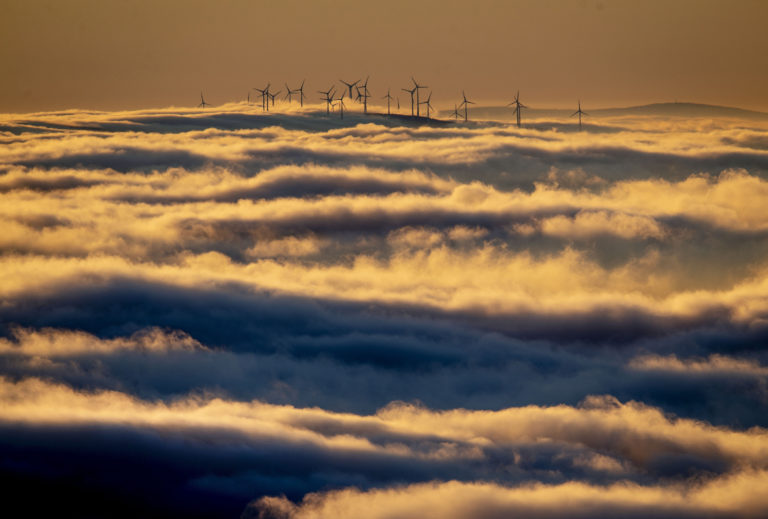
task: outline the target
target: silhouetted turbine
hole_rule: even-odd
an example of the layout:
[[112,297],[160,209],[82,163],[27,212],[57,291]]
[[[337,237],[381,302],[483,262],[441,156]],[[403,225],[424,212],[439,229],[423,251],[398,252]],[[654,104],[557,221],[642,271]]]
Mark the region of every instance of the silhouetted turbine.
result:
[[338,101],[339,106],[340,110],[340,118],[343,119],[344,115],[344,110],[345,106],[343,100],[345,93],[346,92],[342,92],[342,94]]
[[268,99],[269,93],[269,82],[268,84],[264,89],[260,89],[255,87],[253,89],[259,92],[262,98],[262,109],[264,112],[264,110],[268,111],[268,103],[265,101]]
[[462,89],[462,96],[463,100],[461,104],[458,105],[460,109],[463,105],[464,111],[464,122],[468,121],[468,105],[471,104],[475,104],[475,103],[467,99],[467,98],[464,91]]
[[275,104],[275,99],[279,94],[282,91],[280,90],[276,91],[278,92],[273,93],[269,93],[269,98],[270,96],[272,103],[273,108]]
[[330,107],[333,100],[333,96],[335,93],[334,87],[332,86],[326,91],[318,91],[318,93],[320,93],[324,95],[324,100],[326,101],[327,109],[327,115],[329,115],[330,111]]
[[206,102],[205,102],[202,91],[201,91],[200,95],[201,101],[198,107],[202,107],[203,108],[206,106],[210,106],[210,104]]
[[522,108],[527,108],[527,106],[521,103],[519,99],[519,91],[518,91],[513,102],[509,103],[507,106],[515,105],[514,114],[515,112],[516,118],[517,126],[521,128],[521,118]]
[[427,119],[431,118],[430,117],[430,109],[434,109],[431,104],[431,97],[432,93],[430,90],[430,93],[426,101],[421,102],[421,104],[425,104],[427,108]]
[[306,79],[302,80],[300,87],[296,90],[299,92],[300,102],[300,106],[303,107],[303,101],[305,97],[303,90],[305,80]]
[[349,91],[349,96],[351,99],[353,95],[352,90],[352,88],[357,85],[360,81],[360,79],[357,80],[351,83],[345,82],[344,80],[340,80],[340,82],[347,86]]
[[362,85],[362,87],[358,87],[358,98],[363,98],[364,109],[364,113],[367,114],[367,100],[370,96],[370,92],[368,91],[367,84],[369,79],[369,75],[365,81]]
[[[409,93],[411,98],[411,116],[414,116],[414,96],[416,91],[416,87],[413,87],[415,88],[409,90],[409,89],[402,88],[403,91]],[[399,109],[399,105],[398,103],[398,107]]]
[[[381,98],[383,99],[387,99],[387,114],[391,116],[390,107],[390,103],[392,99],[394,99],[390,94],[390,89],[389,87],[386,95]],[[398,109],[399,107],[399,101],[398,103]]]
[[572,114],[571,114],[570,118],[578,114],[579,118],[579,129],[581,132],[582,128],[582,115],[590,115],[587,113],[582,111],[580,104],[580,99],[578,102],[578,110]]
[[416,91],[416,116],[419,117],[420,115],[419,107],[421,103],[420,104],[419,94],[419,90],[423,88],[428,88],[427,86],[423,85],[419,85],[413,76],[411,77],[413,84],[414,82],[414,87]]

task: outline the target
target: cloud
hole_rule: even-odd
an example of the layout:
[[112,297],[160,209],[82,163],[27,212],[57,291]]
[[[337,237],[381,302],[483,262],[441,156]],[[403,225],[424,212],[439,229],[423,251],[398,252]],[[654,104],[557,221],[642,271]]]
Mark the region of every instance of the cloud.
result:
[[633,358],[628,366],[632,369],[646,371],[665,371],[686,374],[737,374],[742,376],[747,375],[762,377],[768,376],[768,368],[762,366],[757,362],[753,360],[740,359],[714,354],[705,359],[688,359],[682,360],[674,355],[667,356],[649,355]]
[[380,116],[326,117],[317,105],[269,116],[238,102],[206,111],[174,108],[116,113],[74,111],[0,116],[0,460],[0,475],[14,497],[33,487],[76,515],[235,515],[253,500],[246,512],[288,516],[370,514],[550,517],[566,508],[584,516],[764,516],[760,492],[768,462],[768,358],[762,348],[768,336],[768,217],[768,159],[764,124],[627,118],[593,121],[583,133],[543,120],[523,129],[497,122],[423,124]]
[[663,238],[665,234],[664,230],[654,218],[601,211],[594,212],[579,212],[572,218],[561,215],[544,219],[540,222],[541,233],[562,237],[578,239],[603,234],[615,235],[626,239],[639,238]]
[[13,341],[0,337],[0,354],[18,353],[29,356],[59,357],[87,353],[110,353],[126,350],[145,352],[192,351],[206,350],[205,347],[184,332],[167,332],[157,328],[144,329],[133,334],[129,337],[109,340],[101,340],[90,334],[81,331],[49,329],[35,330],[20,328],[12,329]]
[[537,484],[509,488],[488,482],[464,483],[454,481],[429,483],[366,491],[351,489],[309,494],[298,506],[280,497],[264,497],[250,504],[240,517],[246,518],[257,517],[274,519],[333,518],[371,517],[432,518],[458,519],[471,517],[492,519],[519,515],[539,519],[562,517],[566,508],[568,517],[580,518],[617,517],[639,518],[646,517],[759,517],[768,511],[768,501],[759,489],[768,483],[767,471],[748,471],[737,473],[699,485],[683,486],[644,486],[631,483],[619,483],[604,487],[574,482],[557,485]]
[[[745,466],[764,468],[768,465],[768,434],[758,427],[743,432],[719,428],[694,420],[670,418],[658,409],[634,402],[621,403],[611,396],[589,397],[578,407],[560,405],[551,407],[529,406],[491,411],[452,410],[434,411],[409,404],[393,403],[370,416],[331,412],[316,408],[298,408],[257,402],[240,402],[211,397],[177,399],[170,403],[142,401],[115,391],[78,392],[66,386],[28,379],[16,383],[3,379],[0,397],[4,403],[0,418],[5,423],[38,425],[55,424],[71,426],[102,423],[159,431],[172,430],[192,438],[219,438],[226,443],[233,441],[258,448],[263,441],[304,445],[312,448],[368,456],[383,456],[398,460],[432,460],[439,465],[448,460],[472,459],[492,465],[477,470],[491,470],[496,458],[502,451],[548,444],[555,448],[569,446],[627,462],[637,471],[653,473],[666,470],[664,463],[682,455],[689,456],[688,464],[696,468],[695,459],[715,473]],[[588,467],[615,473],[615,464],[594,461]],[[573,465],[584,466],[584,452]]]
[[[637,506],[629,497],[665,488],[683,497],[712,495],[721,485],[731,500],[720,501],[722,514],[764,510],[760,489],[768,459],[768,436],[763,428],[738,431],[709,425],[695,420],[673,418],[658,409],[634,402],[621,403],[610,397],[590,397],[580,406],[528,406],[491,411],[457,409],[437,411],[395,402],[372,415],[330,412],[322,409],[233,401],[203,394],[169,401],[143,401],[115,391],[82,392],[33,378],[16,382],[0,380],[0,446],[13,461],[19,458],[4,446],[26,444],[28,470],[45,479],[43,451],[56,455],[50,459],[67,460],[70,452],[98,474],[108,469],[95,460],[121,447],[173,475],[165,486],[196,486],[205,490],[205,495],[227,495],[243,504],[254,484],[267,493],[283,486],[285,478],[295,478],[295,496],[322,489],[331,481],[340,486],[359,485],[383,489],[360,493],[361,500],[381,492],[397,503],[392,484],[444,480],[461,474],[460,488],[485,485],[523,495],[514,506],[535,502],[546,508],[562,493],[586,496],[601,495],[612,506]],[[60,439],[43,450],[32,445],[52,435]],[[318,497],[309,496],[303,506],[315,499],[331,501],[349,490]],[[688,488],[690,475],[703,478],[703,488]],[[591,496],[581,503],[585,515],[594,512]],[[413,502],[422,502],[419,490],[434,484],[405,487],[416,492]],[[638,513],[650,513],[664,501],[660,497]],[[84,452],[78,445],[97,437],[102,439]],[[125,477],[141,477],[141,468],[132,466]],[[454,505],[473,509],[472,500],[460,500]],[[146,495],[140,483],[131,482],[131,488]],[[72,470],[53,462],[58,472]],[[237,481],[252,482],[240,490]],[[604,480],[605,489],[591,480]],[[542,481],[541,485],[524,484],[528,481]],[[740,488],[734,495],[727,489]]]

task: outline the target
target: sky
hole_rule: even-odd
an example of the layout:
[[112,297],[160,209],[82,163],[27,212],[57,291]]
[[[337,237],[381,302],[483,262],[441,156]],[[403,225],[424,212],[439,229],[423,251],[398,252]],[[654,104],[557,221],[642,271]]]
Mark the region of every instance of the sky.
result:
[[375,97],[408,86],[411,74],[433,89],[439,108],[451,107],[465,89],[471,99],[488,104],[508,103],[519,89],[530,107],[570,107],[579,99],[592,108],[679,101],[724,105],[768,111],[768,70],[765,66],[768,42],[763,22],[768,18],[768,4],[760,0],[701,0],[645,1],[597,0],[477,1],[434,0],[373,2],[347,1],[217,1],[183,0],[102,2],[94,0],[4,0],[0,28],[0,113],[70,109],[125,109],[195,105],[201,89],[212,104],[244,100],[250,88],[267,84],[296,86],[304,78],[313,93],[341,79],[352,80],[371,75],[370,87]]

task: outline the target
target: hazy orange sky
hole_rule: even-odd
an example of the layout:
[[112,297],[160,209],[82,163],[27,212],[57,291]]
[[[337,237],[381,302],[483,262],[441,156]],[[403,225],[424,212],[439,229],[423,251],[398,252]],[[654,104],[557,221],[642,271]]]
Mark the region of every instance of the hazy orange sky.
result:
[[438,109],[447,107],[465,89],[470,97],[485,103],[509,101],[518,88],[528,106],[570,106],[580,97],[586,106],[600,107],[680,100],[768,110],[768,32],[768,2],[757,0],[687,0],[643,1],[597,0],[476,1],[432,0],[375,2],[336,0],[315,1],[165,0],[160,1],[4,0],[0,22],[0,113],[71,108],[115,109],[197,104],[200,89],[212,104],[244,99],[249,88],[271,82],[296,84],[306,77],[310,94],[337,81],[371,75],[370,87],[375,97],[407,85],[411,74],[434,89]]

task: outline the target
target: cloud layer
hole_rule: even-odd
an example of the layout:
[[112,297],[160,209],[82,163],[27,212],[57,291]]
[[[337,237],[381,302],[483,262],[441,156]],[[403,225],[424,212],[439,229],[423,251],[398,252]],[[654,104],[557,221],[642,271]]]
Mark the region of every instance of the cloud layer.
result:
[[523,128],[493,122],[424,125],[376,116],[328,117],[312,108],[265,116],[242,104],[205,112],[175,109],[117,113],[79,111],[0,117],[0,373],[2,476],[16,492],[36,485],[82,515],[125,514],[280,517],[394,516],[403,517],[557,517],[567,505],[575,516],[761,516],[768,506],[761,496],[768,462],[768,210],[768,131],[759,121],[627,119],[595,120],[585,132],[541,120]]

